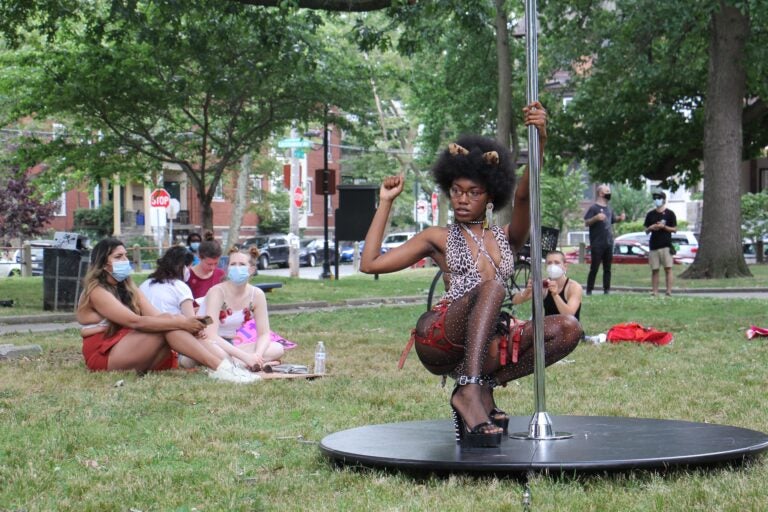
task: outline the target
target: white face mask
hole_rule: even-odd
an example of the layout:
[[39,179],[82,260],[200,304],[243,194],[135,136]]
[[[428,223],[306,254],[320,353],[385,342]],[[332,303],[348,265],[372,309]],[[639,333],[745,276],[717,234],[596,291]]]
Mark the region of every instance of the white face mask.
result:
[[565,272],[561,265],[551,264],[546,267],[548,278],[552,280],[556,280],[565,275]]

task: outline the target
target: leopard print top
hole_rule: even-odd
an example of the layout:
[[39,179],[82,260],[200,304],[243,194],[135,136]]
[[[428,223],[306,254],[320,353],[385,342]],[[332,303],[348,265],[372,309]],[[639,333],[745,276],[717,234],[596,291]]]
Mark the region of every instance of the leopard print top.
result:
[[[449,271],[449,284],[448,291],[441,297],[441,302],[450,302],[461,297],[473,289],[482,282],[482,277],[478,271],[477,264],[473,259],[471,250],[463,233],[462,224],[457,223],[450,225],[446,245],[446,261]],[[508,288],[509,279],[514,271],[514,256],[507,239],[501,227],[495,225],[490,228],[500,249],[501,255],[501,261],[497,267],[483,248],[478,251],[478,258],[488,258],[496,269],[495,279]],[[480,239],[475,239],[476,244]]]

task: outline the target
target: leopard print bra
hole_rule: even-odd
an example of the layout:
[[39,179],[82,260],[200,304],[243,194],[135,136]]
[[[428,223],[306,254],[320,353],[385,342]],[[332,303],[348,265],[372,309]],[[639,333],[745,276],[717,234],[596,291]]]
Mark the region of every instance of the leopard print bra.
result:
[[[467,239],[461,231],[469,230],[460,223],[450,225],[446,245],[446,261],[449,271],[449,284],[448,291],[441,297],[441,302],[451,302],[466,294],[482,282],[482,277],[478,271],[477,260],[473,260],[472,254]],[[501,259],[498,266],[493,261],[487,251],[483,246],[481,240],[469,233],[474,243],[478,244],[477,258],[487,258],[496,269],[495,279],[507,288],[509,287],[509,279],[514,271],[514,256],[501,226],[491,226],[491,231],[500,249]]]

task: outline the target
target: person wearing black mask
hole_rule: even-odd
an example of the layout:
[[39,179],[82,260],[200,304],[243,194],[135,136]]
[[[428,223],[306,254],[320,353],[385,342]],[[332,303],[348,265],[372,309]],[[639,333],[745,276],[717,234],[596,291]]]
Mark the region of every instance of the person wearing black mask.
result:
[[603,290],[605,294],[609,294],[611,278],[611,268],[614,238],[612,224],[626,220],[626,214],[616,215],[608,205],[611,198],[611,190],[609,185],[602,184],[597,187],[597,198],[595,202],[587,211],[584,216],[585,224],[589,229],[591,263],[587,281],[587,295],[591,295],[600,265],[603,264]]
[[652,193],[655,208],[647,213],[644,224],[646,234],[650,234],[649,247],[649,262],[652,272],[652,296],[656,297],[658,295],[660,267],[664,267],[665,273],[666,296],[672,296],[672,267],[674,263],[672,245],[672,234],[677,231],[675,213],[666,207],[666,195],[663,191],[657,190]]

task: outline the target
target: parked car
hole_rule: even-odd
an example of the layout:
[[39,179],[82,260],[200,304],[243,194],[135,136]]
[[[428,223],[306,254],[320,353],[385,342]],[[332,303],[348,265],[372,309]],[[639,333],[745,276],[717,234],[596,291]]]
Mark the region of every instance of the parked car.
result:
[[[348,263],[353,261],[354,257],[354,242],[344,242],[341,246],[339,254],[339,261],[342,263]],[[358,257],[362,253],[362,249],[364,245],[364,241],[359,243],[359,252]]]
[[[752,264],[757,262],[757,247],[751,238],[745,238],[743,241],[743,252],[746,263]],[[768,262],[768,237],[763,238],[763,262]]]
[[397,233],[391,233],[385,237],[382,242],[382,246],[383,252],[386,252],[401,245],[411,238],[417,233],[413,232],[399,232]]
[[[318,262],[324,261],[325,245],[324,239],[305,239],[300,241],[299,250],[299,261],[300,265],[313,267],[317,265]],[[328,241],[329,255],[329,261],[334,262],[334,252],[335,248],[333,240],[329,239]]]
[[[617,239],[614,244],[612,262],[616,264],[648,264],[649,260],[648,255],[650,251],[647,245],[633,240],[619,240]],[[574,263],[578,262],[578,250],[566,253],[566,261],[570,263]],[[585,256],[585,263],[591,263],[591,256],[590,247],[587,245]],[[676,264],[682,263],[677,255],[673,259]]]
[[[696,234],[691,231],[679,231],[672,234],[672,242],[675,246],[676,250],[675,258],[681,263],[692,263],[698,250],[699,243]],[[631,240],[636,241],[648,246],[651,235],[644,232],[633,232],[624,234],[616,238],[616,241],[627,240]]]
[[[29,242],[31,249],[31,267],[33,276],[39,276],[43,275],[43,270],[44,248],[54,246],[54,240],[33,240]],[[20,249],[15,252],[14,260],[20,267],[25,264],[23,259],[24,253],[24,249]]]
[[10,259],[2,258],[0,261],[0,278],[19,276],[21,275],[21,267],[19,263],[16,263],[14,259]]
[[265,270],[271,265],[275,264],[283,267],[288,266],[289,258],[289,235],[283,234],[271,234],[269,235],[262,235],[250,238],[243,242],[242,247],[246,250],[252,246],[256,246],[259,250],[258,267],[261,270]]

